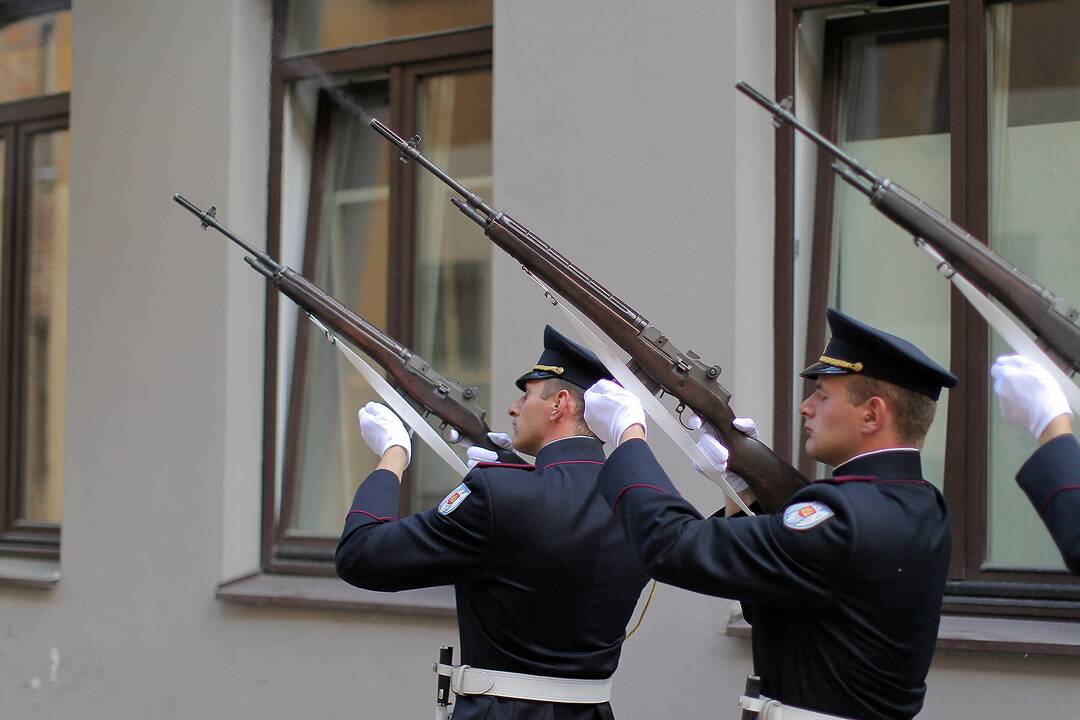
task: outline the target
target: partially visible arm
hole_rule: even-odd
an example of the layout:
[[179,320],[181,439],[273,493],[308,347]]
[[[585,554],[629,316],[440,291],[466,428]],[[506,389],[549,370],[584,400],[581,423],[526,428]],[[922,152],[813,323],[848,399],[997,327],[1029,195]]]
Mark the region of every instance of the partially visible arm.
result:
[[487,485],[475,470],[451,493],[440,507],[450,507],[448,513],[435,508],[400,519],[395,518],[401,484],[391,471],[381,469],[372,473],[358,489],[344,527],[335,556],[337,576],[349,583],[366,589],[388,591],[444,585],[476,578],[486,571],[492,525],[491,508]]
[[[833,601],[833,573],[848,563],[853,552],[850,540],[850,513],[834,501],[829,519],[808,530],[794,531],[784,527],[779,516],[704,519],[675,489],[643,440],[627,440],[612,453],[599,475],[599,490],[615,513],[647,574],[660,581],[697,592],[740,600],[789,607],[819,607]],[[806,502],[835,489],[825,487],[800,491]]]
[[1040,445],[1044,445],[1051,440],[1062,435],[1072,435],[1073,428],[1070,414],[1062,414],[1050,421],[1049,423],[1038,438]]
[[1057,435],[1047,440],[1023,465],[1017,475],[1017,481],[1039,513],[1060,551],[1067,567],[1074,574],[1080,575],[1080,443],[1069,433]]
[[409,460],[409,456],[405,449],[399,445],[395,445],[386,450],[381,457],[375,470],[387,470],[393,473],[400,483],[404,471],[408,464]]

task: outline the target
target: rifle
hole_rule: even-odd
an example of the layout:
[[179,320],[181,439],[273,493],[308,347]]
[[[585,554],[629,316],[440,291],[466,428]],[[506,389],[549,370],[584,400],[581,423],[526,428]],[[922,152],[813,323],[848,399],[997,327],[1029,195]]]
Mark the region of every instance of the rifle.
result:
[[1054,294],[996,254],[984,244],[913,194],[890,180],[876,175],[833,143],[805,125],[790,111],[791,98],[777,104],[745,82],[740,80],[735,87],[756,102],[772,112],[777,128],[782,122],[790,125],[836,159],[831,167],[843,180],[868,197],[872,205],[888,218],[936,251],[958,272],[997,300],[1032,331],[1041,342],[1063,361],[1063,367],[1072,374],[1080,370],[1080,312],[1063,298]]
[[275,261],[268,255],[250,246],[216,219],[216,207],[203,211],[180,194],[175,194],[174,200],[197,217],[204,228],[212,227],[233,241],[249,254],[243,259],[279,291],[306,312],[321,321],[331,330],[365,353],[390,374],[393,385],[410,399],[422,415],[432,414],[443,421],[442,432],[452,440],[462,437],[472,444],[498,453],[501,462],[523,463],[517,455],[494,444],[487,435],[490,430],[485,421],[485,411],[475,402],[478,392],[477,388],[464,386],[438,374],[427,361],[368,322],[291,268]]
[[717,380],[722,370],[718,365],[706,365],[694,351],[683,352],[674,347],[667,336],[626,303],[609,291],[519,222],[502,212],[495,210],[421,154],[418,149],[419,136],[407,142],[378,120],[372,120],[370,125],[401,150],[401,160],[413,159],[461,196],[450,200],[464,215],[481,226],[492,241],[522,265],[526,272],[539,278],[577,308],[630,356],[629,368],[654,392],[661,391],[677,398],[681,404],[679,410],[687,407],[713,425],[730,452],[729,469],[745,479],[762,507],[769,513],[780,509],[795,491],[808,484],[807,479],[764,444],[743,434],[731,424],[735,416],[729,404],[731,395]]

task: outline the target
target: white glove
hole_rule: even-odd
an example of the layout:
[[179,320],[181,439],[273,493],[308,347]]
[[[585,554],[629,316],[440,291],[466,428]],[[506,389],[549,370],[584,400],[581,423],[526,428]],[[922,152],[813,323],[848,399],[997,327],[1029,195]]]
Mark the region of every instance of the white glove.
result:
[[[734,473],[727,473],[727,463],[730,453],[717,436],[714,428],[706,425],[697,442],[698,447],[716,470],[724,474],[735,492],[741,492],[749,486],[742,477]],[[736,417],[733,421],[732,425],[752,439],[756,439],[760,436],[754,419]],[[706,474],[703,469],[695,464],[695,468],[703,475]]]
[[371,450],[381,457],[390,447],[400,446],[405,449],[407,456],[406,466],[411,460],[411,442],[409,432],[398,416],[386,406],[375,402],[369,402],[357,412],[362,437]]
[[[474,446],[467,447],[466,454],[468,460],[467,465],[470,470],[480,463],[493,462],[498,462],[499,457],[497,452],[478,446]],[[496,445],[504,449],[510,449],[512,446],[511,436],[505,433],[489,432],[486,436]]]
[[1050,374],[1040,366],[1022,355],[1000,356],[992,365],[991,372],[994,379],[994,390],[998,398],[1000,412],[1007,421],[1025,427],[1038,439],[1050,421],[1064,414],[1072,414],[1063,391]]
[[645,412],[638,398],[632,393],[611,380],[600,380],[585,392],[584,397],[585,403],[584,418],[591,431],[605,443],[617,444],[625,431],[634,424],[638,424],[647,429]]

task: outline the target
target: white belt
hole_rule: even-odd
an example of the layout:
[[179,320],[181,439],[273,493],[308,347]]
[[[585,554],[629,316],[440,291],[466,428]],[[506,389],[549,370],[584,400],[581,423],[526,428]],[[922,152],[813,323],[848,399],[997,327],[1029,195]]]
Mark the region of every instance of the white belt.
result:
[[757,720],[846,720],[837,716],[817,712],[783,704],[778,701],[763,697],[749,697],[744,695],[739,698],[738,705],[743,710],[757,713]]
[[592,679],[558,678],[476,668],[466,665],[457,666],[435,663],[433,668],[438,675],[450,676],[452,691],[459,695],[488,695],[518,699],[557,703],[594,704],[609,702],[611,693],[612,678]]

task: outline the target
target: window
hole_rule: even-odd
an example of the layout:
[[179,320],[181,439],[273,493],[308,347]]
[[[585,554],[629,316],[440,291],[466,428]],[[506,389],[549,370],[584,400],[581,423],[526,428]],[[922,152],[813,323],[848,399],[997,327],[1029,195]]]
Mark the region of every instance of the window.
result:
[[[367,125],[374,116],[406,136],[422,135],[421,151],[476,192],[491,195],[491,2],[454,2],[436,13],[400,14],[377,3],[278,3],[275,19],[268,252],[298,270],[347,306],[430,361],[438,372],[479,388],[481,402],[489,396],[491,243],[450,204],[447,189],[428,175],[400,162],[392,147]],[[342,518],[360,481],[373,469],[377,460],[360,438],[356,410],[377,396],[340,354],[320,337],[293,304],[272,292],[268,295],[266,431],[265,437],[263,565],[268,570],[328,573]],[[419,441],[403,484],[401,513],[430,508],[460,479]]]
[[68,113],[71,82],[71,19],[65,3],[25,2],[0,11],[0,226],[0,309],[0,425],[6,429],[0,440],[3,488],[0,498],[0,553],[40,557],[58,557],[62,511],[64,401],[65,394],[69,162]]
[[[795,95],[796,113],[877,173],[890,177],[954,219],[1045,286],[1077,303],[1080,298],[1080,243],[1070,231],[1080,220],[1073,198],[1080,189],[1080,80],[1074,41],[1080,31],[1080,0],[1033,0],[1022,2],[885,3],[868,13],[866,5],[779,0],[778,5],[778,46],[777,95]],[[824,345],[824,307],[832,305],[911,339],[960,377],[961,385],[944,396],[923,459],[927,478],[942,488],[951,506],[954,552],[945,611],[1042,617],[1080,618],[1080,581],[1066,574],[1055,547],[1013,476],[1037,445],[1027,434],[1001,422],[988,379],[988,364],[1008,347],[942,278],[904,232],[870,207],[865,198],[833,175],[827,155],[786,129],[778,132],[778,168],[791,167],[777,176],[776,407],[778,447],[788,448],[807,474],[821,471],[799,448],[797,400],[806,390],[791,378]]]

